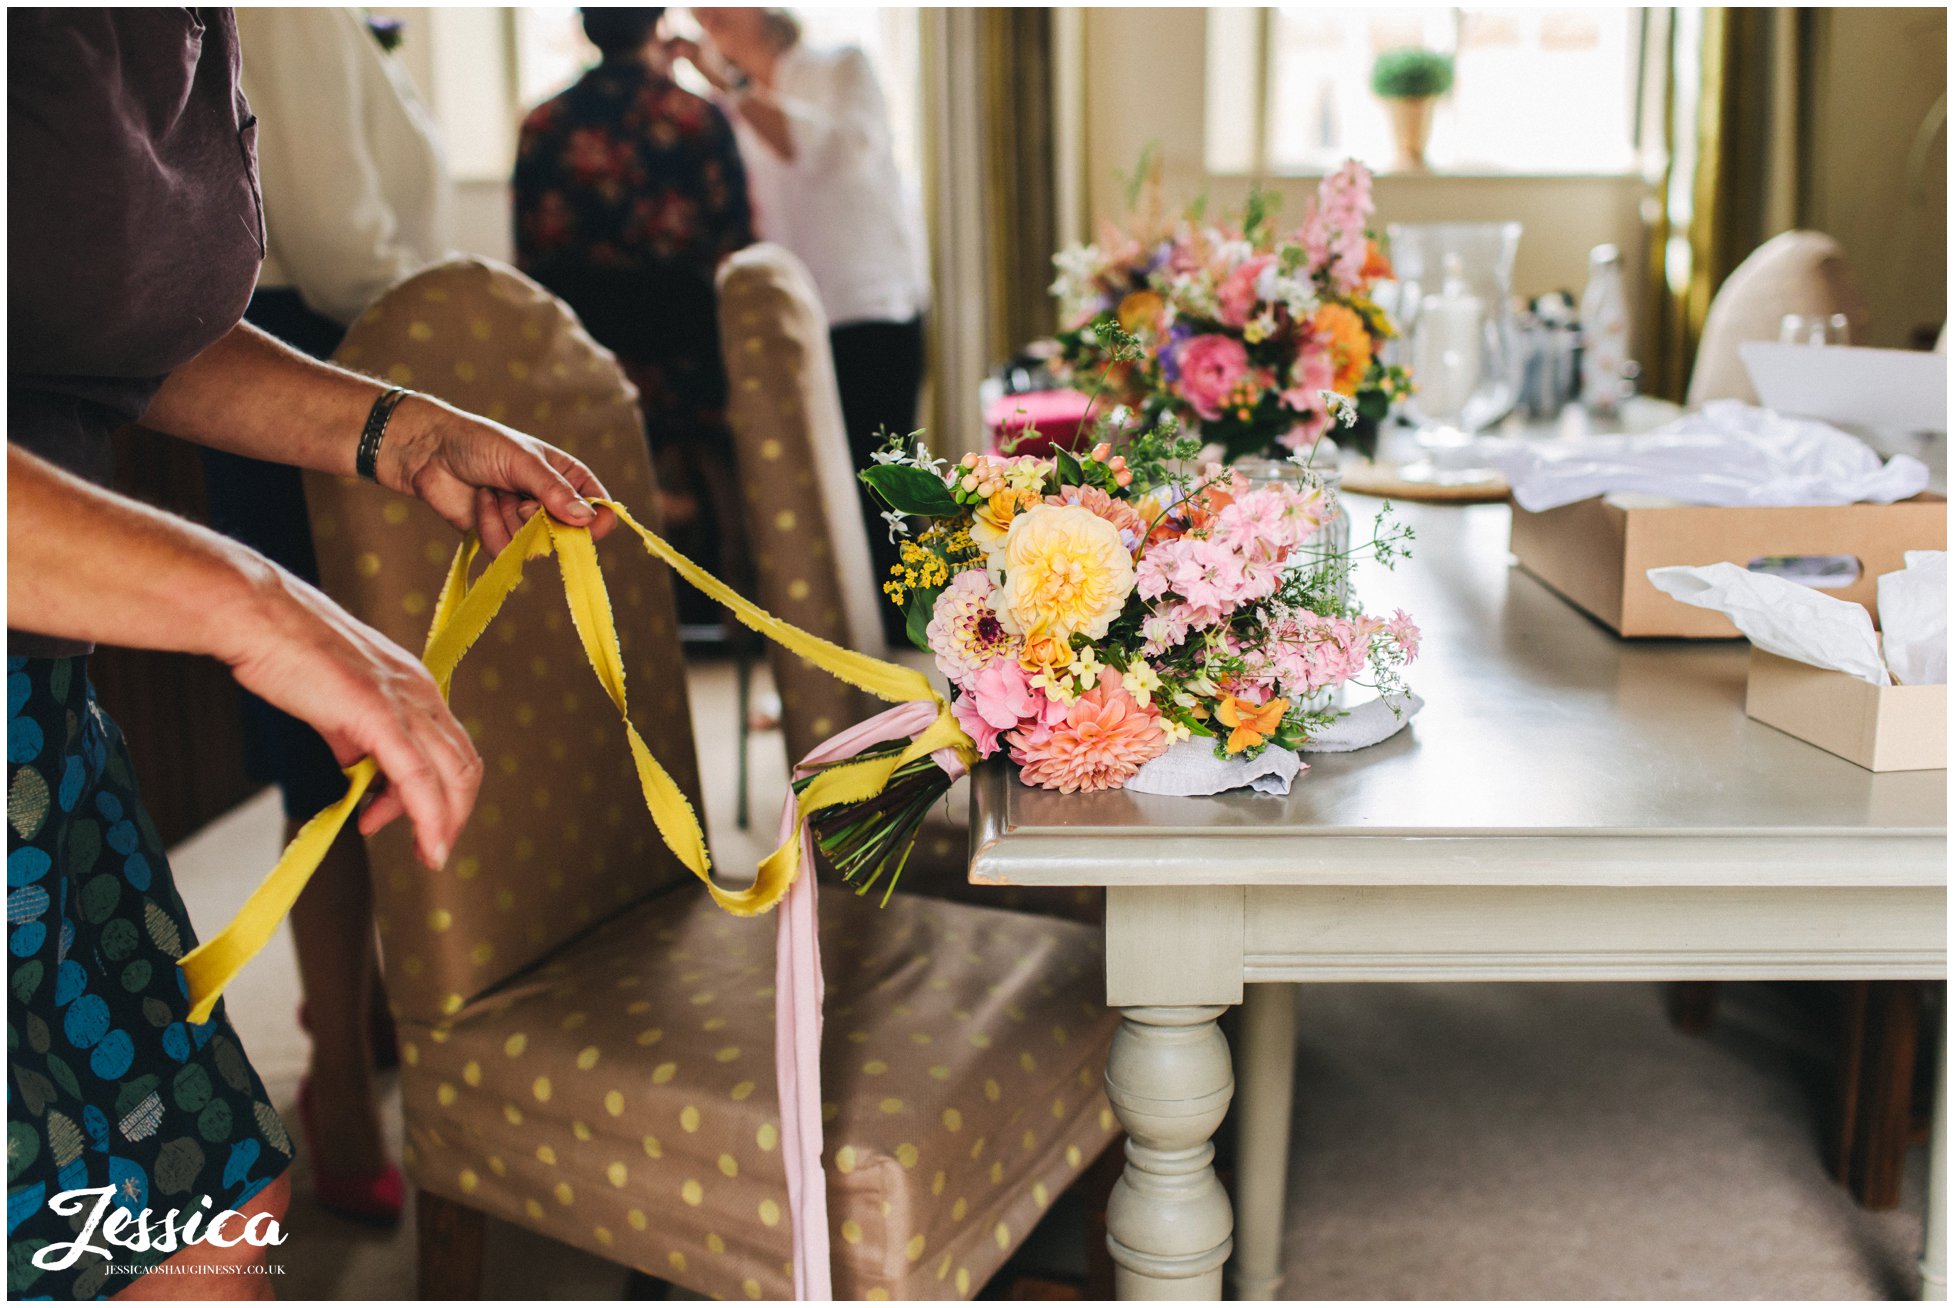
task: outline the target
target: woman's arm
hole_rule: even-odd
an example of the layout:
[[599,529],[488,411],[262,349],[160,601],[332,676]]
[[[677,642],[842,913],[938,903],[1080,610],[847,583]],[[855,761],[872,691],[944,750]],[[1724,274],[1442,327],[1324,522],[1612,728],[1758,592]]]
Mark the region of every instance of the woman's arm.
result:
[[733,70],[717,52],[709,54],[696,42],[686,38],[673,38],[664,44],[668,58],[687,60],[719,94],[718,102],[726,112],[738,114],[747,121],[768,148],[784,162],[792,163],[796,156],[792,125],[786,110],[769,89],[756,81],[748,81],[744,87],[736,90]]
[[483,764],[424,667],[408,653],[346,613],[325,596],[235,541],[90,484],[8,445],[8,618],[10,626],[54,636],[214,656],[228,665],[243,686],[318,730],[343,765],[370,754],[389,784],[359,819],[361,833],[370,834],[404,812],[414,826],[420,858],[431,868],[443,864],[475,800]]
[[[373,403],[387,388],[373,379],[308,358],[243,322],[170,376],[142,418],[146,426],[196,442],[243,455],[351,476],[360,434]],[[596,476],[576,459],[536,439],[426,396],[415,395],[399,403],[379,450],[376,471],[380,484],[421,499],[458,530],[477,529],[489,550],[498,552],[541,503],[559,520],[604,534],[614,525],[614,514],[590,506],[585,496],[607,496]]]
[[[356,11],[340,8],[246,8],[238,14],[245,91],[257,116],[260,176],[275,258],[311,308],[345,325],[376,297],[436,252],[414,248],[394,207],[397,198],[438,197],[446,178],[389,189],[371,145],[366,97],[370,85],[395,95],[391,79],[362,77],[362,66],[384,57]],[[388,119],[422,135],[421,152],[436,175],[442,169],[440,150],[411,106]]]

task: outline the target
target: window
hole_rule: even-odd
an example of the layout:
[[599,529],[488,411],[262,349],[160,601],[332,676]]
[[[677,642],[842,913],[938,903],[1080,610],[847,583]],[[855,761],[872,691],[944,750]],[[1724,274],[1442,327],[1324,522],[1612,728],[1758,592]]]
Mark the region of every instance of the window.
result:
[[1635,167],[1634,114],[1640,33],[1637,14],[1626,8],[1532,9],[1284,8],[1263,11],[1215,10],[1209,15],[1208,153],[1212,171],[1306,173],[1325,170],[1350,155],[1387,170],[1397,156],[1388,115],[1369,87],[1372,64],[1382,51],[1416,45],[1454,55],[1454,88],[1438,104],[1426,159],[1438,173],[1620,174]]

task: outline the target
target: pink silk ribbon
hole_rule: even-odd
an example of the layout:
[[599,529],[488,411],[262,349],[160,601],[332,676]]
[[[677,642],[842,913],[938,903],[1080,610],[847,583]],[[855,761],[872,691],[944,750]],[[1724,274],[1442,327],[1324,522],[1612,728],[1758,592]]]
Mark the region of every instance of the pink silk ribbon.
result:
[[[800,870],[778,908],[776,974],[776,1064],[783,1154],[792,1227],[794,1291],[798,1300],[832,1301],[832,1268],[823,1149],[820,1059],[824,983],[819,952],[815,848],[811,827],[800,819],[791,787],[784,802],[780,830],[782,844],[798,829],[802,855]],[[810,752],[794,769],[796,779],[843,761],[874,745],[917,736],[937,720],[940,706],[927,700],[899,704],[834,736]],[[966,769],[954,749],[933,752],[932,758],[954,782]]]

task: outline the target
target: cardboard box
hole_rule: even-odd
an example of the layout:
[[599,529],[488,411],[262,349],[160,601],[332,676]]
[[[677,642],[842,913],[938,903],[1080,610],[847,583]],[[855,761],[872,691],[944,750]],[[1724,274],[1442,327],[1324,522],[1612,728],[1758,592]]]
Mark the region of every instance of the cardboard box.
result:
[[1858,560],[1861,572],[1850,586],[1825,592],[1875,609],[1877,576],[1903,568],[1905,551],[1946,548],[1946,500],[1930,492],[1896,504],[1757,508],[1693,506],[1625,507],[1604,496],[1536,514],[1513,505],[1510,548],[1523,568],[1625,637],[1733,638],[1740,634],[1723,614],[1678,602],[1654,588],[1645,574],[1654,567],[1732,562],[1745,567],[1764,557],[1848,555]]
[[1876,687],[1843,672],[1817,668],[1752,648],[1747,685],[1746,712],[1752,718],[1875,772],[1946,768],[1947,686],[1937,685]]

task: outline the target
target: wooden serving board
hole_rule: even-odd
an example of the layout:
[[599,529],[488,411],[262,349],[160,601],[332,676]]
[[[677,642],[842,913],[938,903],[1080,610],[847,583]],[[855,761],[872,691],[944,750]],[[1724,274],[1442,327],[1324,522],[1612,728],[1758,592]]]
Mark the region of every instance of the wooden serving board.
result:
[[1505,501],[1511,488],[1503,477],[1466,485],[1444,485],[1403,480],[1399,475],[1399,464],[1354,460],[1341,465],[1341,489],[1345,492],[1409,502],[1472,504]]

